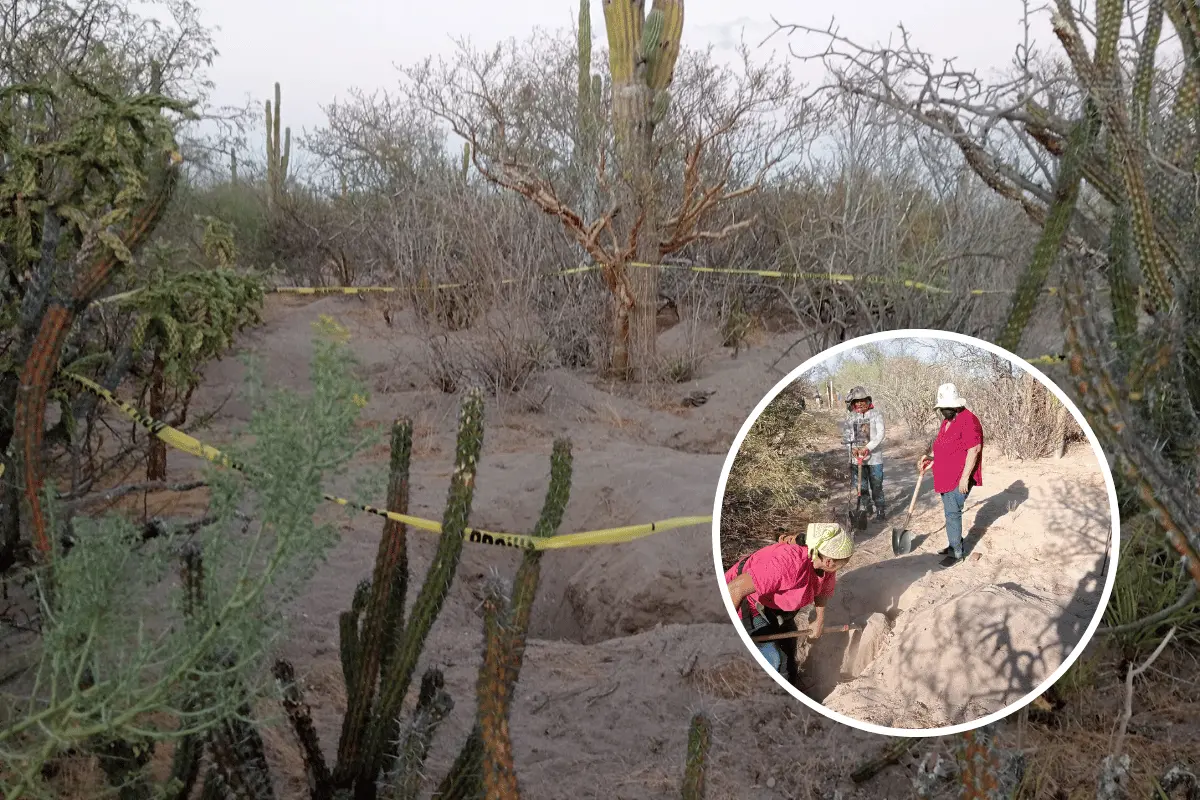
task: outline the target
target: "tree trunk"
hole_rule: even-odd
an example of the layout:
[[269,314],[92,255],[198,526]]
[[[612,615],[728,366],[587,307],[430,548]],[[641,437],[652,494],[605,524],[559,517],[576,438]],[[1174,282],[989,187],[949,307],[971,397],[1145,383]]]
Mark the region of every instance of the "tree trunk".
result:
[[[149,398],[149,415],[156,420],[162,420],[165,410],[165,394],[164,365],[161,354],[161,347],[156,347],[153,360]],[[151,434],[147,461],[147,481],[163,481],[166,477],[167,450],[165,442]]]
[[[618,149],[620,226],[621,235],[636,242],[632,262],[657,263],[659,242],[657,185],[654,177],[653,130],[650,120],[650,90],[635,73],[627,79],[613,81],[613,117]],[[616,267],[625,278],[629,291],[618,298],[613,355],[613,369],[631,380],[646,380],[653,370],[656,356],[658,275],[657,270],[643,267],[633,267],[626,263]]]

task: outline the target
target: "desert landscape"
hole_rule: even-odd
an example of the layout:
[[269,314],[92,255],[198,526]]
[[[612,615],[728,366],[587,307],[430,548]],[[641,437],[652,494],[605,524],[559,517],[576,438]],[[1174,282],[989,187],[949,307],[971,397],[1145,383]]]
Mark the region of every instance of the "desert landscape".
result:
[[[465,800],[574,797],[793,800],[1000,795],[1047,800],[1193,797],[1200,788],[1200,500],[1196,186],[1200,21],[1184,4],[845,6],[846,28],[777,0],[746,8],[687,0],[590,2],[288,5],[174,0],[17,0],[0,8],[0,794],[8,798]],[[815,714],[760,670],[727,616],[707,516],[720,505],[722,559],[843,506],[846,472],[831,461],[833,415],[818,407],[776,423],[717,504],[716,487],[731,443],[760,397],[809,356],[864,334],[905,329],[952,331],[988,340],[1045,368],[1080,408],[1112,464],[1123,528],[1112,596],[1084,656],[1031,704],[998,723],[946,737],[878,737]],[[1109,514],[1088,447],[1035,385],[1008,374],[1005,392],[963,386],[990,433],[986,482],[967,507],[970,555],[949,571],[932,569],[942,525],[927,486],[918,502],[916,551],[890,557],[885,527],[871,526],[830,615],[870,635],[827,637],[808,653],[802,688],[841,713],[899,727],[969,719],[1025,694],[1064,659],[1097,604]],[[899,388],[940,382],[869,359],[820,378],[885,387],[893,445],[885,478],[892,521],[900,517],[930,402]],[[631,526],[651,536],[561,549],[552,537]],[[522,548],[471,541],[474,528],[509,534]]]

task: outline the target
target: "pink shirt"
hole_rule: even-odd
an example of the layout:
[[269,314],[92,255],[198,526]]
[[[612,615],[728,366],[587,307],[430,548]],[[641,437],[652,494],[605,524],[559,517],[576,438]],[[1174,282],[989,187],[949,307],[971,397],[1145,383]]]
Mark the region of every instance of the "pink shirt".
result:
[[[755,602],[759,602],[767,608],[782,611],[796,611],[810,605],[819,597],[830,597],[834,592],[837,574],[828,572],[822,577],[817,576],[807,546],[779,542],[765,547],[747,557],[743,572],[750,574],[755,589],[747,598],[756,616]],[[724,575],[727,584],[739,576],[736,562]]]
[[[982,427],[976,415],[964,408],[950,421],[943,420],[932,448],[934,462],[932,467],[935,493],[943,494],[954,491],[957,487],[966,463],[966,454],[971,447],[984,444]],[[971,478],[976,486],[982,485],[982,465],[983,455],[981,450],[976,459]]]

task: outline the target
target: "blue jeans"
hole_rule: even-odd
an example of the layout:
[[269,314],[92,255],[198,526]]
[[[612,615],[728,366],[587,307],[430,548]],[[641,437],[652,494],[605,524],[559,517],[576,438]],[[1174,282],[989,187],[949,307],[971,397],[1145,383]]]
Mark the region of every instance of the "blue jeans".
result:
[[963,541],[962,516],[964,507],[972,487],[969,486],[966,494],[959,492],[957,488],[941,495],[944,508],[948,544],[954,556],[961,559],[963,555]]
[[[864,501],[868,508],[873,496],[875,511],[880,515],[885,514],[885,508],[883,490],[883,464],[874,465],[863,464],[863,481],[862,492],[864,496]],[[851,464],[852,486],[856,492],[859,488],[858,481],[858,464]]]
[[[760,652],[776,672],[782,673],[782,669],[785,662],[785,657],[779,646],[773,641],[755,643]],[[751,626],[751,634],[769,626],[768,620],[762,615],[754,616]]]

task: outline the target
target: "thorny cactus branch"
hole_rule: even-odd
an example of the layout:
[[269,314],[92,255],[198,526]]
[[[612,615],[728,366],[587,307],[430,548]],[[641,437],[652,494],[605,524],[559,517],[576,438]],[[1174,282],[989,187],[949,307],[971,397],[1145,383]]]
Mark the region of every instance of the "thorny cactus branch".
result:
[[[1069,0],[1055,0],[1058,12],[1053,21],[1053,27],[1081,83],[1096,103],[1110,135],[1114,137],[1123,157],[1119,163],[1132,214],[1134,240],[1137,246],[1141,267],[1156,308],[1164,312],[1170,308],[1174,295],[1172,283],[1162,263],[1162,254],[1155,233],[1155,217],[1147,188],[1142,153],[1143,147],[1134,139],[1129,127],[1129,120],[1117,85],[1110,81],[1106,83],[1089,60]],[[1114,13],[1111,0],[1098,6],[1101,12]],[[1182,264],[1175,263],[1176,270],[1182,269]],[[1108,23],[1101,22],[1101,30]],[[1115,13],[1120,13],[1120,3]]]
[[706,792],[707,759],[711,741],[711,726],[707,717],[702,713],[696,713],[692,718],[689,729],[687,755],[682,790],[682,800],[703,800]]
[[477,685],[477,697],[481,738],[483,749],[483,785],[485,800],[519,800],[518,782],[513,761],[511,740],[509,734],[509,718],[512,689],[507,677],[514,671],[514,654],[509,646],[513,638],[510,629],[508,599],[497,585],[486,587],[483,604],[484,624],[484,656],[480,667]]
[[296,680],[293,665],[284,659],[277,659],[273,668],[273,674],[281,692],[283,705],[299,745],[307,776],[312,800],[328,800],[331,796],[331,778],[311,715],[311,711]]
[[[365,601],[365,612],[361,629],[357,629],[357,614],[352,623],[354,630],[346,632],[356,641],[355,667],[353,676],[347,674],[348,707],[343,722],[334,779],[340,786],[357,772],[361,759],[360,749],[367,731],[367,726],[382,666],[387,663],[395,646],[402,622],[407,580],[406,525],[389,518],[385,521],[377,552],[373,574]],[[413,426],[411,420],[401,419],[395,422],[392,429],[387,510],[407,514]]]
[[[505,677],[507,691],[511,692],[516,685],[522,664],[527,633],[539,581],[542,550],[526,550],[514,581],[512,608],[507,628],[509,640],[505,645],[512,654]],[[540,516],[533,533],[534,537],[549,537],[557,534],[570,497],[573,463],[570,440],[559,439],[554,442],[551,456],[550,479]],[[476,796],[482,791],[483,743],[480,723],[478,719],[435,796],[442,800],[463,800]]]
[[381,789],[380,800],[417,800],[422,782],[424,765],[437,727],[451,712],[454,705],[450,695],[444,690],[444,677],[438,669],[430,668],[424,673],[415,709],[400,742],[394,768],[383,778]]
[[463,548],[466,528],[473,498],[475,478],[483,437],[483,393],[478,389],[471,389],[464,400],[460,412],[455,464],[438,544],[424,583],[416,598],[402,639],[382,681],[378,709],[370,726],[359,779],[372,782],[378,774],[389,744],[394,741],[400,708],[408,690],[418,660],[430,630],[445,600]]
[[181,156],[173,149],[163,155],[166,165],[151,196],[136,209],[118,206],[109,216],[113,225],[128,218],[128,222],[119,236],[97,221],[87,234],[75,258],[76,273],[73,287],[67,299],[52,300],[45,310],[20,376],[14,418],[14,430],[20,438],[25,495],[32,539],[38,551],[45,554],[51,550],[51,544],[41,497],[44,484],[42,450],[47,396],[64,345],[77,316],[107,283],[118,264],[125,264],[158,224],[177,183]]
[[1081,181],[1080,161],[1098,133],[1099,121],[1090,106],[1085,112],[1084,118],[1076,123],[1067,145],[1056,182],[1054,201],[1049,209],[1043,230],[1030,261],[1013,295],[1012,304],[1004,329],[997,341],[999,346],[1014,352],[1019,349],[1022,337],[1062,247],[1063,240],[1074,214]]
[[1186,568],[1196,585],[1200,588],[1200,532],[1188,521],[1194,517],[1177,496],[1178,486],[1174,473],[1150,447],[1136,425],[1130,425],[1136,416],[1129,407],[1127,393],[1118,389],[1100,353],[1100,336],[1083,304],[1084,293],[1081,275],[1070,274],[1064,282],[1064,326],[1066,330],[1070,372],[1077,382],[1077,393],[1099,438],[1117,458],[1118,466],[1137,490],[1141,499],[1163,529],[1171,545],[1180,555]]

